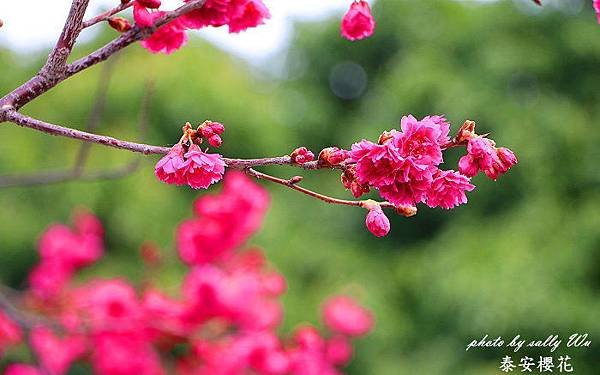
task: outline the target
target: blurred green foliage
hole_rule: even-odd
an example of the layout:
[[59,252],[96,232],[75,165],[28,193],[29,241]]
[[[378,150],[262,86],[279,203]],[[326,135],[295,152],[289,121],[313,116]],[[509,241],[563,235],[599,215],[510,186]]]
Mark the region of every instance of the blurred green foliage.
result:
[[[547,7],[534,15],[512,2],[378,1],[374,10],[378,25],[374,38],[353,44],[338,37],[337,19],[327,23],[299,25],[291,48],[260,68],[252,68],[197,39],[173,56],[151,56],[137,45],[123,53],[112,80],[107,112],[98,131],[127,139],[137,139],[136,125],[145,79],[155,80],[149,143],[166,145],[177,141],[183,121],[220,120],[227,126],[222,154],[240,157],[282,155],[303,144],[316,151],[333,143],[344,147],[361,138],[375,139],[381,131],[397,126],[400,116],[445,113],[456,127],[466,119],[477,120],[480,132],[489,132],[498,143],[514,149],[521,163],[496,182],[478,176],[468,205],[449,212],[423,208],[415,218],[393,217],[391,234],[383,239],[375,239],[363,228],[364,212],[346,207],[332,207],[278,186],[269,186],[273,203],[261,232],[250,242],[264,248],[271,262],[287,277],[285,333],[302,321],[317,322],[319,304],[326,296],[342,291],[357,296],[377,314],[377,330],[359,342],[349,374],[495,374],[506,349],[464,351],[467,343],[484,335],[543,339],[552,334],[590,333],[592,348],[560,349],[552,355],[570,354],[577,374],[598,374],[600,351],[600,151],[600,29],[589,7]],[[126,276],[140,281],[139,245],[146,240],[159,244],[170,259],[165,270],[155,278],[165,288],[174,290],[184,271],[174,257],[173,232],[178,222],[191,215],[190,203],[200,193],[158,183],[152,174],[155,157],[146,157],[138,173],[118,181],[84,182],[0,190],[0,279],[15,287],[22,287],[28,269],[36,261],[35,242],[48,223],[67,221],[74,206],[87,206],[106,224],[108,253],[102,262],[83,276]],[[71,165],[79,143],[4,124],[0,126],[0,170],[1,174],[58,169]],[[92,105],[99,66],[65,82],[24,109],[25,113],[53,122],[81,128]],[[4,50],[0,55],[0,91],[5,93],[32,75],[41,64],[43,56],[20,56]],[[112,168],[137,157],[127,152],[94,146],[89,168]],[[336,196],[345,195],[335,172],[306,172],[305,185]],[[115,36],[108,33],[76,53],[82,54]],[[461,151],[452,149],[445,160],[452,169]],[[268,170],[282,176],[292,176],[298,171],[281,167]],[[536,358],[549,352],[528,349],[520,354]]]

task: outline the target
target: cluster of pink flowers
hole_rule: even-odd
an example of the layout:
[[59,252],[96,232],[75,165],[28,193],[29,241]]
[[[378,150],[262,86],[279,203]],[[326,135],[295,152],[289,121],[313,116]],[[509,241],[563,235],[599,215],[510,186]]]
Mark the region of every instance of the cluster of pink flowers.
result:
[[[499,175],[507,172],[518,161],[513,152],[504,147],[496,148],[495,142],[488,138],[475,133],[475,123],[468,121],[460,128],[456,137],[450,139],[449,135],[450,125],[443,116],[428,116],[420,120],[410,115],[401,118],[400,129],[382,133],[377,143],[366,140],[353,144],[350,150],[343,150],[336,148],[324,149],[319,155],[318,164],[343,167],[342,184],[357,198],[373,189],[377,190],[380,196],[392,204],[401,215],[410,216],[416,212],[415,206],[419,203],[423,203],[432,208],[436,207],[450,209],[467,202],[466,192],[472,191],[475,187],[469,179],[481,171],[494,181]],[[367,227],[375,236],[384,236],[390,231],[390,224],[379,203],[369,200],[363,202],[363,207],[369,210],[366,221]],[[451,147],[466,145],[467,154],[460,159],[458,170],[443,170],[439,168],[443,161],[443,151]]]
[[[187,29],[198,29],[209,26],[218,27],[228,25],[230,33],[238,33],[247,29],[263,24],[265,19],[270,18],[270,13],[261,0],[207,0],[202,7],[187,13],[161,27],[149,37],[142,42],[143,47],[154,53],[162,52],[169,54],[183,46],[187,40]],[[151,26],[158,19],[165,15],[164,11],[159,10],[162,1],[156,0],[134,0],[134,19],[137,25],[144,27]],[[188,3],[191,0],[183,0]]]
[[355,1],[353,0],[348,10],[342,20],[340,28],[341,35],[345,38],[351,41],[359,40],[367,38],[373,35],[376,23],[371,13],[371,10],[367,1],[363,0],[359,0]]
[[[124,279],[93,279],[78,283],[73,280],[73,269],[90,265],[102,255],[102,227],[97,219],[89,214],[76,215],[74,230],[61,225],[51,226],[43,235],[39,244],[40,262],[36,270],[47,264],[63,265],[47,272],[64,272],[57,282],[47,282],[34,270],[30,276],[30,290],[15,304],[33,317],[39,315],[45,319],[30,318],[32,326],[26,333],[9,315],[0,310],[0,355],[26,340],[38,360],[36,364],[12,363],[5,369],[5,375],[61,375],[67,373],[74,362],[88,362],[95,373],[102,375],[146,374],[157,375],[172,373],[187,375],[207,374],[216,375],[257,374],[336,375],[352,358],[351,340],[370,331],[373,326],[372,314],[345,295],[326,300],[322,313],[326,334],[309,325],[300,326],[289,338],[277,336],[277,329],[282,317],[282,307],[279,298],[286,290],[285,278],[268,265],[260,250],[253,248],[241,250],[243,243],[259,227],[268,204],[268,197],[265,191],[240,172],[232,172],[226,177],[223,189],[219,194],[198,199],[193,207],[197,217],[181,224],[176,234],[181,257],[190,267],[176,295],[169,295],[148,279],[138,287]],[[157,255],[146,248],[143,252],[146,261],[157,267]]]
[[188,185],[195,189],[206,189],[211,185],[221,180],[225,171],[225,163],[220,155],[204,152],[198,147],[202,142],[202,137],[206,138],[210,145],[214,147],[219,147],[222,143],[220,135],[224,132],[224,128],[222,124],[216,122],[206,121],[194,130],[188,122],[184,128],[184,135],[181,142],[175,144],[167,154],[159,160],[155,167],[155,174],[159,180],[169,184],[182,185]]

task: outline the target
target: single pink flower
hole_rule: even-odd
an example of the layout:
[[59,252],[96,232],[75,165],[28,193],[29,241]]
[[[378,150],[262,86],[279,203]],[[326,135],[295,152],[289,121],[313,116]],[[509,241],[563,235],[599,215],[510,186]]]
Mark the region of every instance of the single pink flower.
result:
[[[207,0],[201,8],[192,11],[186,14],[181,17],[183,24],[187,27],[193,29],[199,29],[206,26],[211,26],[218,27],[227,24],[229,21],[229,9],[231,0]],[[189,2],[191,0],[185,0],[185,2]]]
[[194,203],[194,210],[198,218],[184,221],[177,230],[177,245],[180,257],[186,264],[199,264],[208,263],[229,258],[235,249],[241,245],[260,227],[269,204],[269,196],[265,189],[240,172],[234,171],[228,173],[225,177],[223,189],[219,194],[202,196]]
[[261,0],[231,0],[229,10],[229,19],[228,24],[230,33],[238,33],[247,29],[255,27],[264,24],[264,20],[270,18],[270,12]]
[[358,1],[353,1],[349,9],[344,16],[341,23],[341,35],[345,38],[352,41],[364,39],[373,35],[375,27],[375,21],[371,13],[371,10],[367,1],[360,0]]
[[43,260],[30,271],[28,278],[31,292],[34,296],[42,300],[50,300],[60,295],[64,290],[74,273],[74,267],[70,264],[54,260]]
[[356,163],[356,174],[359,183],[376,187],[379,187],[393,183],[395,179],[395,173],[401,169],[403,160],[399,153],[397,148],[388,144],[380,145],[374,143],[363,139],[361,142],[353,144],[349,153],[350,160]]
[[186,160],[185,177],[189,186],[195,189],[206,189],[212,184],[221,180],[225,170],[225,164],[220,154],[213,154],[205,153],[195,144],[190,147],[188,151],[184,156]]
[[91,362],[95,373],[105,375],[120,375],[133,374],[156,375],[163,375],[166,373],[161,364],[160,358],[150,343],[142,336],[129,333],[102,332],[93,336],[92,341],[93,353],[92,351]]
[[185,177],[185,173],[187,166],[183,157],[184,153],[183,147],[179,142],[171,148],[171,150],[164,157],[159,160],[155,167],[155,174],[159,180],[169,184],[182,185],[188,184]]
[[472,177],[476,175],[478,171],[483,171],[491,169],[494,163],[498,158],[496,150],[493,143],[490,139],[483,137],[474,137],[469,140],[467,147],[468,155],[462,157],[459,161],[459,172],[468,177]]
[[[403,157],[413,157],[417,163],[428,165],[438,165],[443,161],[442,154],[441,144],[448,140],[449,125],[448,127],[444,121],[439,123],[427,118],[421,121],[416,120],[413,116],[404,116],[401,120],[401,126],[402,132],[396,132],[393,136],[392,140],[398,148]],[[440,120],[436,117],[435,120]]]
[[370,209],[366,217],[366,225],[369,231],[374,235],[378,237],[382,237],[388,234],[390,229],[390,224],[389,220],[379,205],[378,205],[372,209]]
[[427,195],[427,200],[426,202],[429,207],[440,207],[444,209],[450,209],[462,204],[467,203],[466,191],[471,191],[476,187],[470,183],[470,179],[464,175],[451,170],[445,171],[439,170],[433,177],[433,181]]
[[[142,46],[153,53],[164,53],[169,54],[177,50],[183,46],[187,40],[187,35],[185,29],[185,24],[178,18],[159,28],[147,38],[141,42]],[[151,12],[146,8],[140,5],[136,2],[134,5],[134,19],[137,25],[144,27],[148,27],[154,24],[154,22],[165,14],[165,12],[159,11]]]
[[374,323],[372,313],[361,306],[349,297],[343,296],[338,296],[330,299],[326,302],[323,308],[323,316],[324,322],[332,331],[343,335],[352,336],[360,336],[365,334],[372,329]]
[[340,335],[335,335],[327,341],[326,351],[326,355],[329,362],[335,365],[343,365],[347,364],[350,360],[352,356],[352,346],[350,341],[347,337]]
[[59,338],[49,329],[45,327],[36,327],[31,331],[30,336],[31,344],[42,364],[52,374],[60,375],[65,374],[73,362],[85,354],[87,350],[86,342],[84,337],[76,335]]

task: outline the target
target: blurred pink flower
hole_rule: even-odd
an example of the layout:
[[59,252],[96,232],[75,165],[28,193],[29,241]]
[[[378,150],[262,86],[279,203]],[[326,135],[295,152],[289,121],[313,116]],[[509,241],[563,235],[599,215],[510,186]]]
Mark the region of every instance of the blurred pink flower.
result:
[[594,8],[596,12],[597,13],[598,23],[600,23],[600,0],[594,0],[593,3]]
[[371,330],[374,324],[372,314],[367,310],[358,304],[351,298],[344,296],[338,296],[329,299],[325,304],[323,308],[323,318],[325,323],[332,331],[343,335],[352,336],[360,336],[365,334]]
[[22,338],[22,332],[19,326],[14,322],[0,309],[0,359],[2,359],[3,353],[6,348],[13,345],[16,345],[21,342]]
[[247,29],[255,27],[264,24],[264,20],[270,18],[270,12],[261,0],[231,0],[229,10],[229,19],[228,24],[230,33],[238,33]]
[[7,366],[5,370],[4,375],[43,375],[42,371],[35,367],[30,365],[22,364],[18,363],[14,363]]
[[60,375],[65,374],[73,362],[82,356],[87,350],[86,342],[84,337],[77,335],[67,336],[63,338],[59,338],[49,329],[45,327],[36,327],[31,331],[30,336],[31,344],[42,364],[44,368],[54,375]]

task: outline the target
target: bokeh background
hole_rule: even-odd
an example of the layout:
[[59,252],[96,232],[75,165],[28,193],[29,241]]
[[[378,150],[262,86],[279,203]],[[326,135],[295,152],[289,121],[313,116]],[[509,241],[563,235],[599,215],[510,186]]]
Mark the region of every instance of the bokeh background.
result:
[[[591,348],[561,349],[551,355],[570,354],[576,374],[597,374],[600,368],[600,131],[600,29],[588,1],[555,1],[538,12],[519,1],[484,2],[439,0],[418,1],[380,0],[374,5],[377,33],[367,41],[351,43],[338,37],[339,14],[323,22],[296,23],[291,47],[256,65],[225,53],[198,37],[172,56],[153,56],[137,45],[125,51],[114,68],[105,115],[97,131],[135,141],[141,101],[148,78],[155,82],[147,143],[169,145],[177,140],[184,121],[218,120],[227,125],[222,154],[234,157],[255,157],[287,154],[296,146],[305,145],[315,151],[332,144],[345,147],[362,138],[376,139],[380,132],[397,126],[401,115],[446,114],[455,129],[466,119],[477,120],[478,129],[516,152],[521,163],[495,183],[480,175],[473,179],[478,188],[469,195],[469,204],[451,211],[424,208],[413,218],[393,217],[391,234],[379,240],[365,231],[363,210],[328,205],[279,186],[267,185],[273,200],[262,230],[251,240],[288,279],[283,333],[306,321],[318,324],[320,300],[341,290],[356,296],[375,312],[377,325],[373,333],[359,341],[348,374],[495,374],[506,349],[465,351],[466,344],[485,335],[543,339],[552,334],[589,333]],[[169,259],[165,268],[156,278],[167,289],[176,285],[183,272],[175,257],[174,230],[178,222],[191,215],[191,203],[201,192],[161,184],[152,176],[156,157],[144,157],[138,172],[117,181],[80,182],[0,190],[0,282],[22,289],[28,270],[36,261],[35,245],[39,235],[51,222],[68,222],[72,209],[83,206],[97,214],[106,226],[107,256],[80,277],[125,275],[135,281],[142,278],[138,248],[145,240],[157,243]],[[0,125],[0,175],[65,168],[72,164],[80,143],[5,124]],[[97,66],[64,83],[26,107],[23,112],[53,122],[82,128],[95,100],[94,94],[101,68]],[[0,92],[7,92],[34,74],[42,63],[45,53],[24,55],[5,49],[0,50]],[[138,156],[127,152],[93,146],[89,169],[117,168]],[[336,196],[346,196],[334,171],[305,172],[305,186]],[[76,51],[77,56],[94,49],[116,36],[108,30]],[[279,176],[290,177],[299,171],[286,167],[264,169]],[[449,169],[455,166],[461,150],[451,150],[445,160]],[[535,357],[551,354],[546,350],[522,350],[521,354]]]

